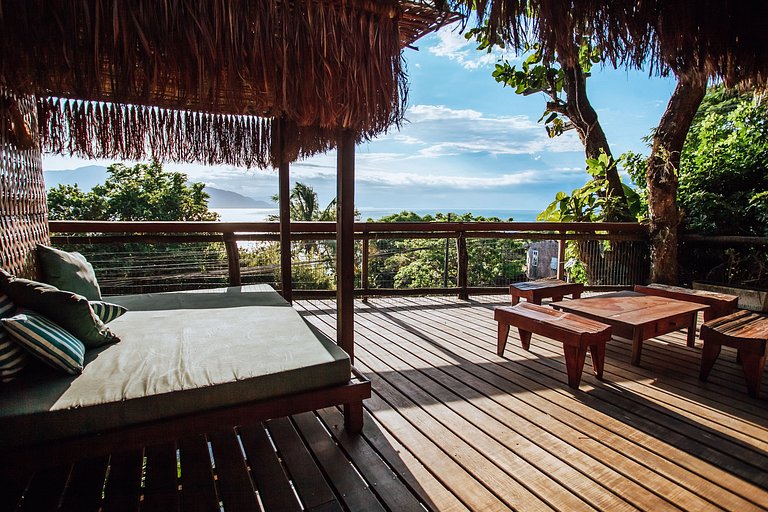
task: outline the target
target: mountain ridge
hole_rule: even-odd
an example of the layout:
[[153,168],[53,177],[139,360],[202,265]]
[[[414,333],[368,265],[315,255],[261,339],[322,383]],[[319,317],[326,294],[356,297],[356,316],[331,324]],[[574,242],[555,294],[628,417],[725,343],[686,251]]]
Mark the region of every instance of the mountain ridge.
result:
[[[44,177],[47,190],[61,185],[78,185],[81,190],[88,191],[98,184],[104,183],[108,175],[107,168],[103,166],[92,165],[71,169],[44,171]],[[275,208],[274,204],[267,201],[256,199],[233,191],[205,185],[205,191],[209,196],[208,208]]]

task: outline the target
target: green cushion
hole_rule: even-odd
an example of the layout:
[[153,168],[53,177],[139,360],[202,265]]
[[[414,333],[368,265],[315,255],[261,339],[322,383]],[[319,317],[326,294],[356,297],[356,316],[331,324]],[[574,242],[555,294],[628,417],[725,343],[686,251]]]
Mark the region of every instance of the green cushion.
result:
[[86,347],[76,338],[59,326],[37,313],[27,310],[22,310],[13,316],[1,319],[4,328],[13,336],[16,341],[41,360],[55,368],[59,368],[70,374],[78,374],[82,372]]
[[54,286],[34,281],[5,275],[0,278],[0,292],[5,294],[19,307],[32,310],[39,313],[68,331],[83,343],[88,349],[108,343],[120,341],[93,312],[86,297],[67,291],[59,290]]
[[77,252],[67,252],[43,245],[37,244],[37,253],[43,282],[50,284],[62,290],[70,291],[83,296],[90,300],[101,300],[101,292],[92,266],[83,255]]
[[[0,382],[7,383],[14,379],[21,370],[26,366],[27,358],[27,353],[8,333],[4,328],[0,327]],[[16,308],[12,301],[4,294],[0,294],[0,319],[6,318],[11,316],[15,313]]]
[[89,301],[90,306],[97,317],[105,324],[110,322],[123,315],[128,309],[122,306],[103,301]]

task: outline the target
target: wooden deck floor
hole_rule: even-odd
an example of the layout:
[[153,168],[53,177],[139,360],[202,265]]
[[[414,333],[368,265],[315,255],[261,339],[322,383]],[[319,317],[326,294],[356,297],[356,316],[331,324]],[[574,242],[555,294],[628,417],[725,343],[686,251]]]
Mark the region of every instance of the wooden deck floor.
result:
[[[700,348],[686,348],[683,332],[645,342],[641,369],[629,365],[630,342],[615,340],[608,344],[604,382],[598,381],[586,370],[579,391],[568,388],[561,344],[534,335],[530,352],[523,351],[513,329],[504,359],[495,355],[494,305],[506,304],[506,296],[488,296],[466,302],[451,298],[378,298],[356,305],[356,365],[373,383],[373,397],[366,401],[366,425],[362,437],[346,437],[339,410],[328,409],[198,438],[49,471],[32,477],[25,489],[0,487],[1,510],[301,510],[569,510],[768,510],[768,399],[749,399],[735,354],[725,347],[707,384],[697,381]],[[311,322],[333,337],[336,309],[334,301],[299,301],[294,306]]]

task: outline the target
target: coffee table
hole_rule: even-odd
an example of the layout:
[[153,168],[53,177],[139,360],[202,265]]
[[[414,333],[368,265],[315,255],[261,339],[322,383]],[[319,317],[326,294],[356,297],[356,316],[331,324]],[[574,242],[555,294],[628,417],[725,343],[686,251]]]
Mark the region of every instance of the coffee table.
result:
[[631,364],[639,367],[643,341],[658,336],[682,329],[687,328],[687,345],[692,348],[695,343],[695,330],[697,313],[708,308],[710,306],[665,297],[648,295],[629,291],[621,291],[566,301],[555,302],[550,304],[554,308],[584,316],[612,325],[614,334],[632,340]]

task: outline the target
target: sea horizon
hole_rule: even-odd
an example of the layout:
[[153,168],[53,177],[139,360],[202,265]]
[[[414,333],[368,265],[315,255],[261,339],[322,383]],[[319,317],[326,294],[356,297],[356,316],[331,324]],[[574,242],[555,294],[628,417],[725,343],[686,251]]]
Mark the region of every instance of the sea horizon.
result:
[[[481,216],[487,218],[496,217],[505,222],[510,218],[518,222],[531,222],[536,221],[536,217],[540,212],[540,210],[476,208],[466,209],[440,208],[392,208],[370,207],[359,207],[360,219],[365,222],[369,219],[376,221],[386,216],[402,212],[413,212],[420,216],[450,213],[460,215],[471,213],[476,216]],[[213,211],[220,214],[220,220],[224,222],[263,222],[271,215],[278,215],[279,209],[275,208],[209,208]]]

